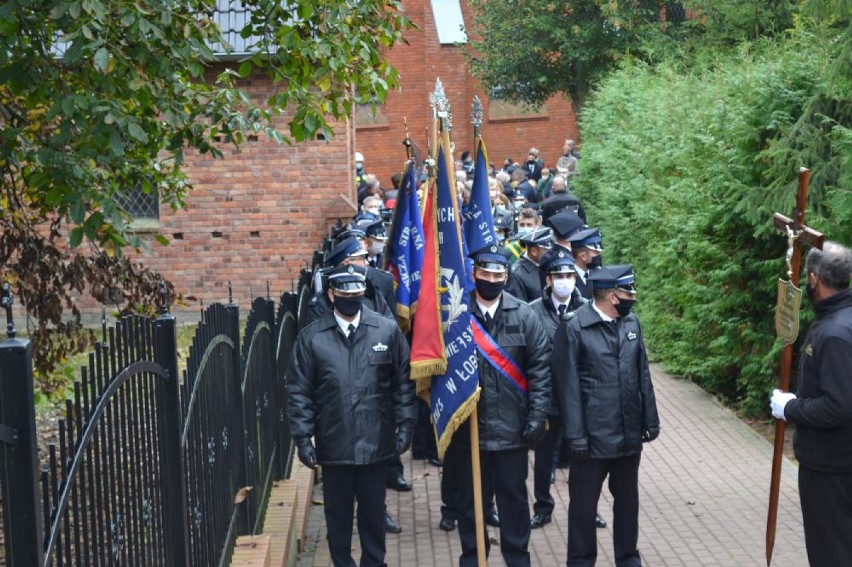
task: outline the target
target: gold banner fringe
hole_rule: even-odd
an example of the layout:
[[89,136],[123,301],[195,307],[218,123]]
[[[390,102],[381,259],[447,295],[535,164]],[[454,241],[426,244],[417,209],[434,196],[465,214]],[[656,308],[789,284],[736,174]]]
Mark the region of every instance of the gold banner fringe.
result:
[[411,362],[410,367],[411,365],[410,375],[412,379],[416,381],[422,379],[430,379],[436,375],[442,375],[446,373],[447,365],[447,360],[440,358],[435,358],[419,361]]
[[477,387],[476,392],[458,409],[450,420],[442,436],[436,439],[438,458],[443,461],[445,454],[454,434],[457,430],[470,416],[477,404],[481,393],[481,388]]

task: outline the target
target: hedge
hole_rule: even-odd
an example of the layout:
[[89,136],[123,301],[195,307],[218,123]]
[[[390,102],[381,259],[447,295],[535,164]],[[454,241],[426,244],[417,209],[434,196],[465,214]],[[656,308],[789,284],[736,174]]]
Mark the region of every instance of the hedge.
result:
[[[766,415],[770,388],[777,380],[780,345],[775,339],[773,314],[777,281],[785,272],[786,239],[771,226],[772,212],[793,213],[798,169],[804,165],[812,171],[806,222],[832,240],[852,244],[852,78],[848,66],[833,64],[848,51],[848,37],[829,30],[796,30],[779,40],[743,44],[730,54],[714,53],[711,61],[669,61],[652,67],[635,62],[626,63],[603,82],[584,107],[581,118],[583,140],[582,174],[574,187],[587,205],[590,223],[603,229],[605,263],[634,262],[639,292],[638,310],[652,355],[670,372],[686,376],[750,416]],[[810,310],[805,301],[802,323],[809,321]]]

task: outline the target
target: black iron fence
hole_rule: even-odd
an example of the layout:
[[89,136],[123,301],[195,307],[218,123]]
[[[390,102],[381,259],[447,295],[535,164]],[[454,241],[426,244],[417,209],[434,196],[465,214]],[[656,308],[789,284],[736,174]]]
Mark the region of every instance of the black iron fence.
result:
[[[74,398],[66,402],[65,418],[59,422],[59,441],[48,448],[48,468],[39,474],[33,398],[32,351],[29,341],[16,338],[10,313],[7,309],[9,339],[0,342],[0,489],[2,493],[6,562],[9,567],[146,565],[157,566],[222,566],[229,562],[237,535],[259,533],[272,481],[288,477],[292,460],[292,445],[286,412],[285,368],[298,330],[299,295],[284,293],[277,308],[272,298],[255,298],[241,335],[239,307],[232,302],[207,306],[196,329],[183,376],[179,379],[175,316],[163,312],[155,321],[138,316],[124,318],[103,334],[74,385]],[[311,281],[309,275],[300,278],[300,284]]]

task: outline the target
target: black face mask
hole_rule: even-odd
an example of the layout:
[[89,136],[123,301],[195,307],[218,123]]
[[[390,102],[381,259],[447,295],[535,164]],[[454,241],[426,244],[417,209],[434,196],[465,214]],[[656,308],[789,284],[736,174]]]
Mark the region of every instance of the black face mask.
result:
[[620,317],[625,317],[631,312],[636,300],[619,298],[620,303],[614,306]]
[[594,269],[602,267],[602,256],[598,255],[593,258],[589,261],[587,265],[589,269]]
[[491,301],[497,298],[503,290],[505,286],[505,281],[494,282],[482,279],[475,279],[475,287],[478,295],[487,301]]
[[339,313],[345,317],[353,317],[360,311],[362,304],[363,296],[355,296],[351,297],[335,296],[333,306]]

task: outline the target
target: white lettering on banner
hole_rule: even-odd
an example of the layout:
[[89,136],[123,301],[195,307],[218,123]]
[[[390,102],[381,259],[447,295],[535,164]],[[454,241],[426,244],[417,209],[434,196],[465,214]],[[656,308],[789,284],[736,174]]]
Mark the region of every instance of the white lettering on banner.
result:
[[397,269],[399,274],[400,280],[406,288],[410,288],[410,280],[407,267],[406,260],[404,255],[398,255],[397,258]]
[[457,377],[464,382],[468,381],[474,374],[477,369],[477,364],[476,355],[472,354],[469,358],[462,363],[462,369],[456,368],[455,371]]
[[442,399],[438,398],[435,403],[435,407],[432,413],[432,417],[433,423],[439,423],[444,408]]
[[438,214],[437,218],[439,223],[452,222],[455,218],[455,211],[454,207],[443,207],[438,209]]
[[398,243],[399,243],[400,247],[404,247],[407,246],[410,233],[410,227],[406,227],[402,229]]
[[455,383],[452,378],[448,378],[446,385],[446,386],[450,393],[455,394],[457,390]]

